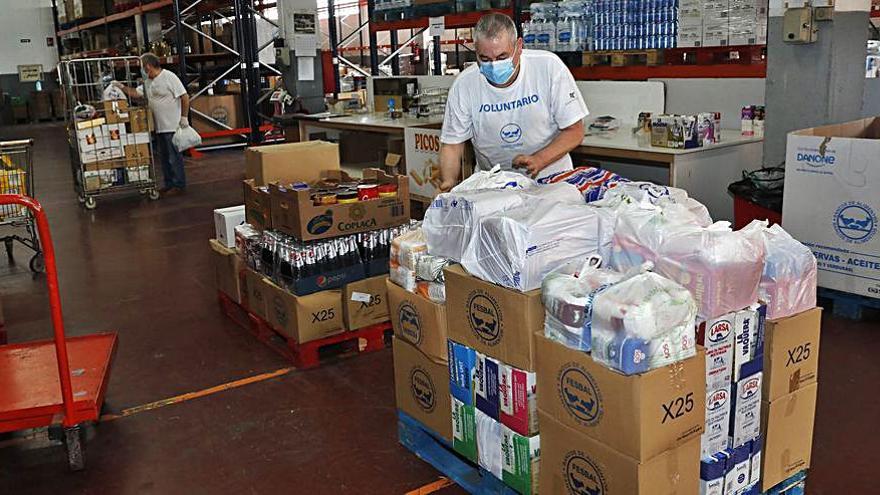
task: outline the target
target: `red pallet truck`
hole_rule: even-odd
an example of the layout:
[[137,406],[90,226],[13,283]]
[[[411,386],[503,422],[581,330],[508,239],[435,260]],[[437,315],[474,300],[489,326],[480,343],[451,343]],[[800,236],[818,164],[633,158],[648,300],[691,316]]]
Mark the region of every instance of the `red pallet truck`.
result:
[[111,365],[117,345],[117,333],[106,333],[66,338],[64,328],[54,249],[45,212],[38,201],[23,195],[0,194],[0,206],[13,204],[28,208],[33,214],[43,250],[52,321],[54,329],[54,340],[45,340],[0,346],[0,433],[42,427],[62,427],[70,469],[77,471],[85,467],[83,444],[83,426],[99,419],[109,378]]

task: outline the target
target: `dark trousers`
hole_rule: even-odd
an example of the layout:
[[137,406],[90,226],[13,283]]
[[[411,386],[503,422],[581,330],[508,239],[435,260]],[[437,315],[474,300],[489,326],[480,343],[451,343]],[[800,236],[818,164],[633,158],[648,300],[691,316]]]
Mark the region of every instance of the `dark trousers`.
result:
[[183,155],[173,145],[172,140],[174,133],[170,132],[167,133],[157,133],[157,142],[164,179],[165,188],[186,188],[186,182]]

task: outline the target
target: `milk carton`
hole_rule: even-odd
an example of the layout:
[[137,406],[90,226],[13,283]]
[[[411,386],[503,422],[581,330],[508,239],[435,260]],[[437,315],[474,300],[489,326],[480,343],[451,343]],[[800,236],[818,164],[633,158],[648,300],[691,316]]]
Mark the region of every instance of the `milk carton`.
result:
[[470,405],[466,405],[453,396],[451,401],[452,415],[452,435],[453,439],[452,444],[454,450],[464,457],[475,463],[478,462],[477,453],[477,434],[475,408]]
[[536,376],[534,372],[527,372],[499,362],[499,416],[501,423],[518,433],[525,436],[530,436],[538,433],[536,391]]
[[706,355],[706,384],[710,386],[730,383],[733,371],[733,357],[734,327],[736,323],[736,313],[730,313],[702,323],[697,328],[697,342],[705,347]]
[[731,421],[731,445],[738,446],[758,437],[760,433],[761,413],[761,392],[763,375],[762,371],[763,359],[755,359],[744,365],[742,369],[742,375],[736,384]]
[[728,470],[727,465],[727,457],[720,453],[701,460],[700,471],[700,495],[724,495],[725,481]]
[[747,487],[749,478],[751,442],[745,444],[728,450],[728,465],[729,469],[725,477],[725,495],[733,495],[738,494]]
[[736,312],[733,336],[734,336],[733,359],[733,381],[739,381],[741,374],[741,368],[747,363],[755,359],[758,348],[759,328],[760,328],[758,306]]
[[761,479],[761,456],[763,440],[760,436],[752,441],[752,445],[750,461],[750,468],[749,485],[757,485]]
[[477,352],[475,354],[476,359],[474,375],[474,389],[476,401],[476,408],[488,416],[497,421],[499,420],[499,362],[481,353]]
[[701,437],[701,458],[708,458],[713,454],[721,451],[728,447],[729,429],[732,400],[731,395],[731,384],[729,383],[719,384],[707,389],[706,402],[706,419],[704,432]]
[[450,377],[450,392],[453,397],[462,403],[469,406],[474,406],[474,375],[476,360],[476,354],[474,350],[466,346],[448,339],[448,362]]

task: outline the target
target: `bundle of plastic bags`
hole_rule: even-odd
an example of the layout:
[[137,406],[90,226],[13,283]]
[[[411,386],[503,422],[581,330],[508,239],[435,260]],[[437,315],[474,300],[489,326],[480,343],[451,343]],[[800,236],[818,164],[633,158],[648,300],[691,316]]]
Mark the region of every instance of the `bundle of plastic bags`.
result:
[[550,184],[564,182],[571,184],[578,188],[587,203],[599,200],[603,198],[607,190],[614,187],[619,183],[628,182],[628,180],[610,171],[592,167],[578,167],[572,170],[556,173],[539,179],[538,184]]
[[523,189],[534,187],[537,183],[532,179],[517,172],[501,170],[500,165],[496,165],[490,171],[476,171],[467,178],[453,188],[451,192],[461,192],[485,189]]
[[540,288],[544,277],[551,271],[568,262],[597,254],[599,249],[599,217],[594,208],[584,204],[563,204],[543,199],[538,199],[528,202],[521,207],[504,211],[481,219],[461,262],[468,272],[481,279],[520,291],[528,291]]
[[[642,271],[609,286],[597,294],[592,302],[591,326],[592,356],[596,361],[627,375],[642,373],[694,356],[696,352],[695,328],[696,304],[689,291],[680,285],[654,272]],[[642,268],[650,268],[649,263]]]
[[613,207],[622,205],[646,208],[654,206],[666,211],[671,215],[676,215],[680,221],[707,227],[713,223],[707,208],[702,204],[689,196],[685,190],[656,184],[649,182],[634,182],[623,181],[612,184],[606,191],[597,206]]
[[680,216],[658,209],[630,209],[618,216],[613,238],[612,265],[617,270],[627,270],[652,261],[655,271],[681,284],[689,290],[697,302],[699,316],[703,319],[710,319],[748,306],[758,300],[758,288],[764,263],[764,243],[756,232],[732,231],[728,222],[718,222],[707,227],[681,221]]
[[624,274],[608,269],[597,268],[601,263],[601,257],[589,257],[585,262],[578,260],[567,264],[546,276],[542,284],[542,298],[545,310],[544,334],[547,338],[560,342],[568,347],[586,352],[590,352],[592,343],[591,324],[593,302],[600,292],[623,279]]
[[741,230],[745,232],[755,232],[762,239],[765,251],[765,261],[759,288],[759,297],[767,306],[767,317],[771,319],[784,318],[813,308],[816,304],[817,280],[817,263],[815,257],[809,248],[792,237],[779,225],[768,226],[768,222],[755,220]]

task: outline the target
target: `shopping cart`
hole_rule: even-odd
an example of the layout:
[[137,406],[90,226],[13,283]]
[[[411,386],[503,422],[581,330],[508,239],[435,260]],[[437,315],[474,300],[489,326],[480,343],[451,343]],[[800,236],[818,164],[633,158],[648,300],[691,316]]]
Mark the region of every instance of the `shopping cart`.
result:
[[85,465],[83,445],[83,425],[99,419],[113,359],[117,345],[117,333],[103,333],[67,338],[65,334],[54,252],[46,216],[41,205],[34,199],[21,195],[1,194],[0,206],[13,205],[30,210],[44,249],[49,300],[55,340],[45,340],[0,346],[0,433],[43,427],[61,427],[71,470],[82,470]]
[[[0,194],[16,194],[34,197],[33,152],[33,139],[13,141],[0,141]],[[19,242],[35,252],[30,261],[30,269],[35,272],[42,272],[44,268],[44,261],[32,214],[26,207],[12,204],[0,205],[0,227],[7,227],[24,230],[25,235],[11,234],[0,237],[4,244],[10,263],[14,260],[13,253],[14,243]]]

